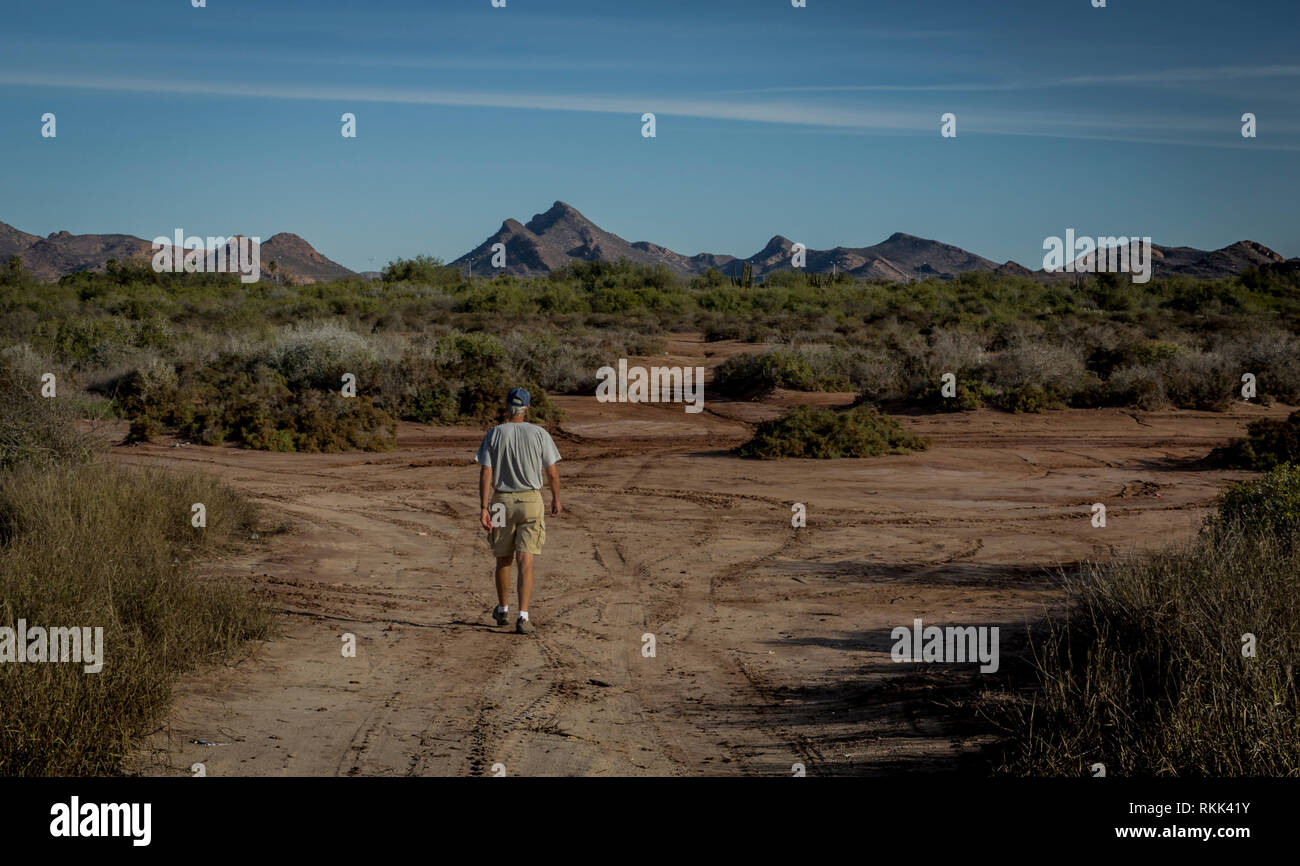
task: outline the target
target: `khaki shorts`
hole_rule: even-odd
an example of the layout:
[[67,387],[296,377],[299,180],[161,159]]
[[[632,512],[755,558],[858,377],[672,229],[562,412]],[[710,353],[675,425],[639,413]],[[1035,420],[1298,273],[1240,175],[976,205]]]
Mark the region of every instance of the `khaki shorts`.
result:
[[[505,526],[494,526],[487,536],[489,545],[496,557],[509,557],[517,553],[540,554],[546,537],[543,498],[539,490],[516,492],[495,492],[489,511],[490,520],[495,524],[504,518]],[[504,506],[504,515],[499,506]]]

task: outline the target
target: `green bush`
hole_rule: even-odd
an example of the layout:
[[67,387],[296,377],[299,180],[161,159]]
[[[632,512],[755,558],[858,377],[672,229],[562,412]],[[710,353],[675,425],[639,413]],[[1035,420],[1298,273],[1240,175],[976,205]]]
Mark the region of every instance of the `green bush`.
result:
[[798,406],[777,418],[760,423],[749,441],[734,450],[741,457],[760,459],[792,458],[857,458],[906,453],[924,449],[929,445],[923,438],[910,433],[894,419],[866,406],[861,406],[842,412],[807,406]]
[[994,402],[997,407],[1012,413],[1040,413],[1050,410],[1064,409],[1066,404],[1053,386],[1043,387],[1036,384],[1022,384],[1005,390],[994,398]]
[[1300,464],[1282,463],[1256,479],[1233,484],[1220,496],[1217,518],[1208,524],[1212,529],[1229,525],[1248,533],[1263,532],[1287,538],[1300,534]]
[[954,397],[944,397],[942,381],[924,380],[924,388],[916,393],[912,399],[921,406],[942,411],[966,411],[984,407],[997,399],[997,392],[983,381],[972,378],[957,378]]
[[354,450],[390,450],[395,444],[397,420],[362,393],[346,398],[337,390],[289,387],[283,374],[260,362],[225,352],[207,366],[186,365],[175,379],[165,373],[135,370],[114,384],[116,396],[131,424],[128,441],[146,441],[168,429],[201,444],[213,445],[230,442],[261,450],[327,452]]
[[[132,263],[67,276],[55,284],[35,282],[20,272],[0,279],[0,340],[33,346],[74,375],[110,376],[153,355],[182,366],[188,356],[209,357],[222,347],[216,335],[229,335],[237,354],[253,354],[295,389],[337,390],[340,371],[356,373],[365,392],[394,417],[458,418],[497,385],[534,380],[553,393],[581,393],[589,380],[590,351],[600,347],[606,358],[646,353],[663,332],[702,331],[709,338],[783,345],[773,359],[736,361],[721,371],[720,386],[742,396],[781,387],[815,390],[857,390],[872,400],[911,399],[924,405],[954,408],[929,392],[942,371],[989,386],[987,394],[964,388],[958,406],[1005,403],[1033,411],[1061,400],[1073,406],[1226,408],[1243,371],[1257,374],[1260,400],[1300,401],[1300,270],[1270,267],[1220,281],[1156,280],[1139,287],[1107,275],[1077,285],[981,274],[900,284],[786,271],[746,288],[717,272],[683,281],[663,268],[626,262],[575,262],[542,278],[464,277],[433,258],[391,262],[384,283],[353,278],[296,286],[269,281],[246,285],[230,274],[158,274]],[[572,333],[596,334],[552,359],[513,349],[491,371],[447,370],[414,386],[372,387],[416,344],[452,334],[500,332],[504,315],[512,336],[569,344]]]
[[715,391],[734,397],[751,398],[767,394],[778,388],[784,388],[807,391],[816,389],[816,380],[813,371],[807,360],[796,353],[784,350],[774,350],[761,353],[746,353],[730,357],[715,369],[712,386]]
[[1267,470],[1284,463],[1300,463],[1300,411],[1291,413],[1285,420],[1263,419],[1248,424],[1246,438],[1216,449],[1209,456],[1210,462],[1229,467],[1262,470]]
[[389,262],[382,271],[381,278],[384,283],[397,283],[404,282],[437,287],[453,287],[462,283],[461,275],[458,269],[445,266],[440,258],[423,255],[418,255],[412,259],[397,259]]

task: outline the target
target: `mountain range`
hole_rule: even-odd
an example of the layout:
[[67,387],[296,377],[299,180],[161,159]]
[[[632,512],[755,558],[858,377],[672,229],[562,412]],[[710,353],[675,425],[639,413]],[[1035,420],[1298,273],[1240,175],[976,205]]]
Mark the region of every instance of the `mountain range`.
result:
[[[714,267],[728,276],[748,262],[755,277],[792,267],[793,241],[777,234],[762,249],[747,258],[709,253],[687,256],[647,241],[630,242],[601,228],[571,206],[559,201],[524,224],[509,218],[481,244],[449,264],[478,276],[494,276],[502,271],[493,264],[495,244],[504,244],[506,273],[523,277],[541,276],[574,261],[628,261],[663,266],[682,277],[701,274]],[[872,246],[807,249],[805,271],[821,274],[845,272],[861,278],[902,282],[932,277],[949,280],[964,272],[984,271],[1050,280],[1070,279],[1073,275],[1032,270],[1012,261],[998,263],[952,245],[899,232]],[[150,260],[152,243],[134,236],[117,234],[74,235],[62,230],[42,239],[0,222],[0,262],[19,254],[27,270],[41,280],[53,281],[66,274],[84,270],[102,271],[108,260]],[[1227,278],[1251,267],[1277,265],[1289,260],[1261,244],[1246,240],[1213,251],[1153,245],[1154,277],[1181,275],[1203,279]],[[352,276],[356,273],[323,256],[297,234],[279,233],[261,243],[261,263],[264,274],[274,261],[276,279],[299,284]],[[372,280],[379,275],[374,271],[359,275]]]
[[[103,272],[109,260],[151,262],[153,255],[153,242],[133,236],[118,234],[94,234],[74,235],[66,231],[55,232],[44,238],[22,232],[7,224],[0,222],[0,262],[6,262],[10,256],[18,255],[22,260],[24,268],[39,280],[52,282],[67,274],[86,270]],[[309,283],[353,276],[354,272],[324,257],[302,238],[292,233],[279,233],[260,243],[260,259],[263,275],[268,273],[270,263],[275,262],[274,273],[296,283]],[[228,261],[233,262],[232,239],[226,245]],[[217,260],[213,250],[205,257],[210,263]]]

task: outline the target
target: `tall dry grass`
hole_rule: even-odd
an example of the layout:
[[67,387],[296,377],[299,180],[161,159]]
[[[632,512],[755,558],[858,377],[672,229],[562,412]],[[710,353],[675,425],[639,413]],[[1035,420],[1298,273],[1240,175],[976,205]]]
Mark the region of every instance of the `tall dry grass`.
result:
[[[134,740],[156,726],[169,705],[172,682],[180,672],[229,657],[244,640],[266,637],[272,618],[265,606],[244,588],[228,581],[199,577],[196,562],[249,537],[259,526],[254,506],[230,488],[206,476],[98,464],[42,470],[25,469],[0,475],[0,625],[14,627],[21,617],[30,626],[104,628],[103,670],[88,675],[78,663],[0,663],[0,775],[96,775],[113,773]],[[197,501],[207,506],[207,528],[190,526],[190,507]]]
[[[1275,512],[1246,486],[1225,495],[1222,511],[1195,539],[1162,551],[1088,565],[1067,584],[1068,612],[1048,623],[1046,636],[1032,645],[1035,686],[1025,694],[991,696],[985,712],[1005,728],[1010,740],[1000,771],[1020,775],[1084,776],[1094,763],[1103,763],[1111,776],[1300,776],[1300,692],[1295,679],[1300,656],[1300,559],[1295,518],[1285,525],[1261,517]],[[1254,636],[1255,656],[1243,656],[1244,636]],[[1265,478],[1263,493],[1277,486]]]
[[[93,674],[76,662],[0,662],[0,775],[98,775],[114,773],[136,739],[157,725],[169,706],[172,682],[180,672],[229,657],[246,640],[266,636],[272,620],[267,606],[239,584],[200,576],[197,564],[262,532],[256,507],[231,488],[205,475],[119,466],[93,460],[98,442],[76,431],[67,399],[39,397],[39,381],[0,363],[0,623],[13,630],[21,619],[31,628],[103,628],[103,669]],[[205,529],[191,526],[191,505],[203,502],[208,519]]]

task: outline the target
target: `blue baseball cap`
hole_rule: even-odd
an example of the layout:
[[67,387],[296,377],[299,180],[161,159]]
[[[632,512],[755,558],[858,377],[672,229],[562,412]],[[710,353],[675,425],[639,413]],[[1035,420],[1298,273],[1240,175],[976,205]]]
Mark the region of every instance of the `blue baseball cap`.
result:
[[528,407],[531,402],[531,395],[526,389],[519,387],[515,387],[510,389],[507,396],[507,406],[513,409]]

